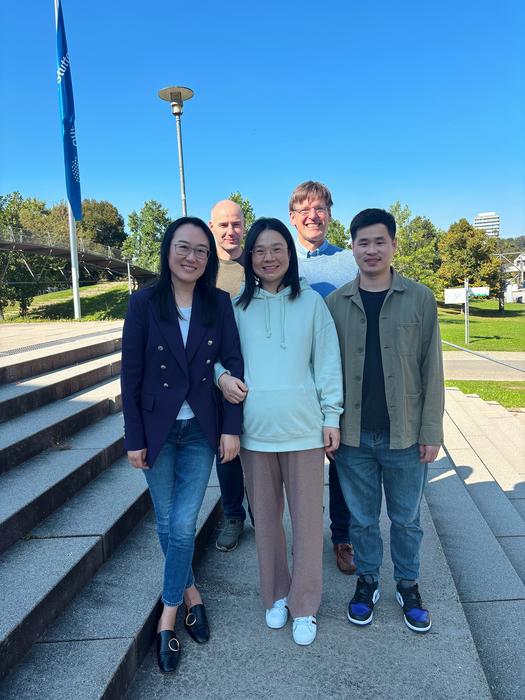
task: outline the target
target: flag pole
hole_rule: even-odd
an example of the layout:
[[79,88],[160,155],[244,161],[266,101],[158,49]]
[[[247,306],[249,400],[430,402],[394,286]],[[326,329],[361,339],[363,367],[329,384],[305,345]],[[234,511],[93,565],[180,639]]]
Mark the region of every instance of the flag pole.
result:
[[81,313],[79,286],[79,266],[76,227],[76,220],[82,220],[82,211],[75,125],[75,116],[70,64],[61,5],[60,0],[54,0],[57,40],[57,77],[62,127],[64,154],[64,159],[68,205],[69,238],[70,250],[72,288],[75,321],[81,319]]
[[68,201],[69,238],[70,246],[71,274],[74,310],[74,316],[75,320],[81,320],[81,312],[79,288],[79,271],[78,254],[77,241],[76,224],[71,206]]

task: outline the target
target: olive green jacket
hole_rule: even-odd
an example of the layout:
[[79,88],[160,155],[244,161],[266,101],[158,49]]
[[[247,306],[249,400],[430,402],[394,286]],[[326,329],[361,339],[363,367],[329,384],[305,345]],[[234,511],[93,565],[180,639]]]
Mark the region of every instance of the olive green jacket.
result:
[[[386,296],[380,313],[379,330],[387,407],[390,419],[390,449],[403,449],[415,444],[440,445],[443,438],[444,382],[441,342],[436,302],[430,289],[393,271],[392,285]],[[362,384],[365,356],[367,321],[360,294],[359,277],[328,295],[326,302],[335,322],[339,339],[344,379],[344,412],[341,418],[341,442],[347,445],[358,447],[360,443]]]

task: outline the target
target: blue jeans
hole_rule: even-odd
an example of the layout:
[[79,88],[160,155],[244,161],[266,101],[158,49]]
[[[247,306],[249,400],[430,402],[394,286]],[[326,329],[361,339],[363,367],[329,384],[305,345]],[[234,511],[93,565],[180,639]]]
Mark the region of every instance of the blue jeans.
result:
[[231,461],[222,464],[217,458],[216,467],[220,488],[223,507],[226,518],[246,520],[246,512],[243,506],[244,490],[244,478],[240,458],[237,457]]
[[165,556],[164,578],[162,600],[165,605],[176,606],[182,604],[184,591],[194,583],[192,567],[197,518],[209,480],[214,457],[214,453],[200,428],[196,418],[186,420],[176,420],[153,466],[148,470],[144,471],[154,506],[160,543]]
[[427,477],[428,465],[420,463],[418,443],[404,449],[395,450],[389,448],[389,433],[362,430],[359,449],[342,444],[336,454],[336,463],[342,490],[350,512],[350,537],[355,553],[355,561],[358,575],[369,575],[378,580],[383,554],[383,547],[379,524],[382,499],[382,484],[384,489],[388,515],[391,523],[390,532],[390,545],[395,580],[417,580],[419,575],[419,554],[423,533],[420,523],[420,505]]
[[351,540],[349,534],[349,528],[350,514],[342,492],[335,463],[333,459],[329,458],[329,509],[330,519],[331,537],[333,544],[349,543]]

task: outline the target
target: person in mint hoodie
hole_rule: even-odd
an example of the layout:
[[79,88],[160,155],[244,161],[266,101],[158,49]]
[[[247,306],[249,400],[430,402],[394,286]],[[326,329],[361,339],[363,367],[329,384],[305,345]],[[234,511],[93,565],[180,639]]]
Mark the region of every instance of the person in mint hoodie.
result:
[[[254,514],[261,594],[266,611],[266,623],[271,628],[281,628],[286,624],[289,611],[293,619],[293,640],[300,645],[312,644],[316,635],[316,617],[322,591],[323,507],[323,471],[325,452],[332,454],[339,446],[339,423],[343,402],[341,361],[335,326],[321,296],[299,277],[296,249],[290,232],[282,222],[273,218],[261,218],[254,223],[248,233],[245,246],[245,288],[233,301],[245,366],[244,384],[225,373],[219,377],[219,384],[226,394],[229,384],[244,390],[243,432],[241,436],[241,457],[249,498]],[[285,534],[282,521],[285,488],[293,527],[293,572],[289,571]]]

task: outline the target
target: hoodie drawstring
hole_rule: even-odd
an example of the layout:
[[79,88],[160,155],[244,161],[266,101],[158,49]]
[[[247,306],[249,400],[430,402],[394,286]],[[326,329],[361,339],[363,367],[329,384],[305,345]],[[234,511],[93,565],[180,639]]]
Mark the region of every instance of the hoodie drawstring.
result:
[[269,302],[268,297],[264,296],[265,304],[265,313],[266,333],[266,337],[269,338],[271,337],[271,332],[270,311]]
[[280,310],[281,332],[281,339],[280,344],[281,348],[286,349],[285,334],[285,297],[281,295],[280,300]]
[[[286,299],[283,295],[279,297],[280,311],[280,321],[281,329],[280,348],[286,349],[285,323],[286,311]],[[266,337],[270,338],[272,334],[270,311],[270,300],[268,296],[264,296],[265,312]]]

